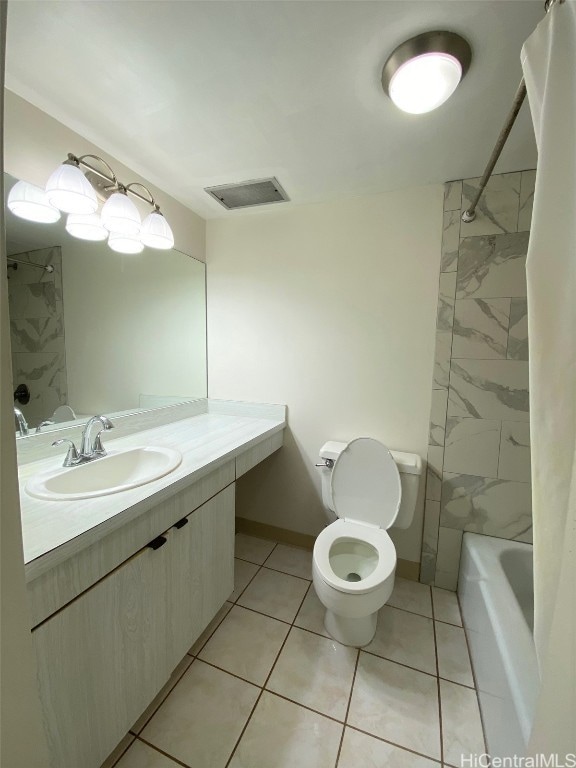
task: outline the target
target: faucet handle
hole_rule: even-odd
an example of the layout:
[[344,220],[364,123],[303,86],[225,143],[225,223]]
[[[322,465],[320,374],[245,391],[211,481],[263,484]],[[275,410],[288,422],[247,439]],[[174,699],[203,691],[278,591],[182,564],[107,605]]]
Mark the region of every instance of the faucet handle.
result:
[[63,464],[64,467],[68,467],[73,466],[79,462],[79,456],[74,442],[68,439],[60,439],[53,442],[52,445],[54,447],[67,442],[70,446],[65,457]]
[[[101,432],[99,432],[94,439],[92,452],[97,456],[106,456],[106,451],[101,441]],[[106,429],[106,427],[103,428]]]
[[43,421],[38,425],[36,429],[35,434],[40,434],[41,432],[42,427],[53,425],[55,422],[52,420],[48,419]]

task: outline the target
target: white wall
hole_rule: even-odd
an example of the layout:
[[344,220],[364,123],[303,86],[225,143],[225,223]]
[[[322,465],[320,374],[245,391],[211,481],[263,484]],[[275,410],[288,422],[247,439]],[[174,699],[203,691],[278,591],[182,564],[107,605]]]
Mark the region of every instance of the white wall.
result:
[[[0,636],[2,683],[0,691],[0,765],[6,768],[44,768],[48,764],[46,743],[42,722],[35,674],[36,663],[33,651],[24,572],[17,474],[14,422],[12,408],[12,388],[5,252],[4,215],[3,209],[0,213],[0,361],[1,422],[0,443],[0,603],[1,607]],[[6,20],[6,2],[0,5],[0,88],[4,81],[4,63]],[[0,191],[3,200],[3,158],[0,153]],[[2,101],[0,97],[0,126],[2,123]]]
[[[209,397],[288,404],[289,430],[284,448],[238,483],[237,515],[315,536],[327,521],[321,502],[319,475],[314,467],[320,447],[326,439],[347,440],[360,435],[377,437],[392,448],[426,454],[434,346],[442,213],[442,187],[429,186],[335,203],[285,208],[207,223]],[[420,557],[421,515],[410,533],[399,537],[399,556],[416,561]]]
[[[12,92],[6,89],[4,93],[5,103],[4,138],[4,171],[17,178],[28,181],[43,187],[53,170],[66,159],[69,152],[79,156],[90,153],[98,155],[111,164],[118,178],[124,183],[138,181],[148,186],[173,229],[175,240],[175,248],[202,261],[205,261],[205,223],[203,219],[163,191],[159,189],[95,145]],[[135,140],[137,143],[137,130],[135,130]]]

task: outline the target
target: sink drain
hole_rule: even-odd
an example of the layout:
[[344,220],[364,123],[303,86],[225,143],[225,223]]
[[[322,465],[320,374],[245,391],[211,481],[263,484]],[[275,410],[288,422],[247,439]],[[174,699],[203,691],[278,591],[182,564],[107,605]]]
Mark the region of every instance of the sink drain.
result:
[[351,572],[347,575],[346,580],[350,582],[357,582],[361,580],[361,576],[355,572]]

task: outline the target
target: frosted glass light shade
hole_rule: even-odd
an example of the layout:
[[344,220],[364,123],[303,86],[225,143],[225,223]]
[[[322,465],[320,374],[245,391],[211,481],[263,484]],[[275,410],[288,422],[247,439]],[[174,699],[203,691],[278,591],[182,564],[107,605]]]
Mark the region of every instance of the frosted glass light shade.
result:
[[64,163],[53,172],[46,185],[46,192],[49,202],[58,209],[66,213],[88,214],[96,212],[98,205],[98,200],[95,191],[78,166]]
[[400,66],[391,79],[389,87],[389,94],[394,103],[403,111],[414,114],[421,114],[437,108],[449,98],[455,91],[462,77],[462,65],[456,57],[443,52],[430,52],[410,59]]
[[59,220],[61,215],[59,210],[49,203],[46,192],[40,188],[25,181],[18,181],[11,189],[8,197],[7,206],[12,213],[20,218],[39,223],[53,223]]
[[152,211],[143,221],[140,235],[142,243],[150,248],[166,250],[173,248],[174,244],[174,239],[172,231],[164,216],[156,211]]
[[69,214],[66,223],[66,231],[74,237],[85,240],[92,241],[101,241],[106,240],[109,234],[108,230],[103,227],[100,216],[96,213],[91,214]]
[[143,251],[144,246],[140,239],[137,235],[131,235],[115,232],[111,232],[108,240],[108,244],[111,249],[117,252],[127,254],[137,254]]
[[101,213],[102,224],[108,230],[113,233],[135,236],[139,234],[141,227],[141,221],[139,212],[134,203],[130,200],[126,194],[119,192],[114,192],[103,206]]

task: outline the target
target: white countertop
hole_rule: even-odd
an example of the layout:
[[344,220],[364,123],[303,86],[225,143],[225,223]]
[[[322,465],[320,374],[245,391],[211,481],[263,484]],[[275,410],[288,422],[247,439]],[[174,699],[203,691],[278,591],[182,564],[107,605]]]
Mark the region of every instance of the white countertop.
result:
[[284,407],[276,406],[263,411],[264,417],[211,412],[163,425],[114,440],[113,433],[102,433],[105,447],[110,451],[149,445],[175,448],[183,454],[182,463],[171,473],[148,484],[117,493],[95,498],[73,501],[49,501],[30,497],[24,489],[30,475],[60,467],[65,454],[64,450],[55,457],[22,465],[19,469],[20,494],[25,563],[29,564],[38,558],[53,560],[52,566],[66,555],[61,551],[73,539],[76,550],[85,544],[78,541],[79,536],[85,539],[86,546],[191,484],[264,439],[282,430],[286,425]]

